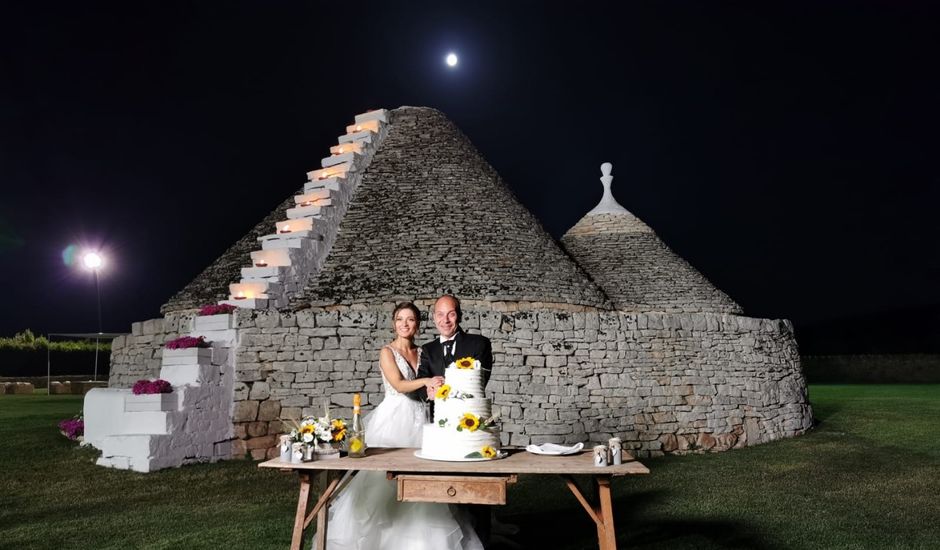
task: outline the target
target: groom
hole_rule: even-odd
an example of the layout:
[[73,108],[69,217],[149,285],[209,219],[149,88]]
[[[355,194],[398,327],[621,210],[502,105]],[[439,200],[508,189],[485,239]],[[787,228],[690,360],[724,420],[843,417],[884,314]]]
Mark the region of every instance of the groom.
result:
[[[471,357],[480,360],[484,389],[490,376],[493,361],[490,339],[479,335],[465,333],[459,326],[462,317],[459,299],[446,293],[435,302],[432,315],[439,337],[423,345],[418,373],[418,377],[444,376],[444,369],[459,358]],[[428,399],[433,401],[436,388],[427,388]]]

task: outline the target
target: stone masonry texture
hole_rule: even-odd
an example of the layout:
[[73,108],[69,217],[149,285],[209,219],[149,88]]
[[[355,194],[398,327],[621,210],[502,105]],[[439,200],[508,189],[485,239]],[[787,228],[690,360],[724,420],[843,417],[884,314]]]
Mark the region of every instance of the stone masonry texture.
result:
[[[564,237],[565,253],[516,199],[458,129],[434,109],[405,107],[391,111],[389,132],[363,176],[321,272],[309,280],[304,293],[283,310],[239,310],[235,322],[238,333],[235,366],[233,456],[271,457],[274,442],[287,420],[320,413],[328,401],[336,415],[350,416],[352,394],[363,393],[366,412],[383,399],[378,350],[392,339],[391,310],[401,300],[414,300],[424,312],[418,344],[434,337],[428,309],[442,291],[452,291],[464,300],[464,329],[492,339],[495,368],[486,391],[501,414],[503,444],[602,442],[616,435],[639,456],[725,450],[797,435],[811,428],[812,417],[792,326],[785,320],[754,319],[740,315],[741,308],[667,247],[637,218],[605,219],[608,214],[587,216]],[[231,274],[221,264],[229,252],[167,304],[165,317],[134,324],[132,334],[114,341],[110,385],[129,388],[138,378],[157,376],[163,342],[189,330],[193,308],[226,294],[229,277],[236,278],[247,249],[232,256]]]
[[339,235],[319,277],[311,279],[307,291],[309,302],[324,305],[388,300],[395,296],[428,297],[449,291],[463,297],[496,301],[537,301],[603,307],[608,303],[603,293],[560,248],[529,211],[524,208],[461,131],[441,113],[433,109],[408,107],[392,110],[388,136],[373,159],[340,226]]
[[666,246],[650,228],[630,214],[589,214],[583,218],[562,237],[563,246],[615,303],[616,309],[626,311],[741,313],[741,308],[726,295],[715,287],[698,271]]

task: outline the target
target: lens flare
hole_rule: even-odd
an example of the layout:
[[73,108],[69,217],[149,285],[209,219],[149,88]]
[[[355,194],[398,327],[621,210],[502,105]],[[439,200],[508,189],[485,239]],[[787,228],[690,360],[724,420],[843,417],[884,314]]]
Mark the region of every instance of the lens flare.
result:
[[74,244],[70,244],[62,250],[61,254],[62,260],[65,266],[71,267],[75,263],[78,250],[78,246]]

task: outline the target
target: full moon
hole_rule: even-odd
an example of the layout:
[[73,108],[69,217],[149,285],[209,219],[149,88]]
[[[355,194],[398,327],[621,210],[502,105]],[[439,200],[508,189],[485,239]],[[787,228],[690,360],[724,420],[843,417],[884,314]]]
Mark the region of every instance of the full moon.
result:
[[458,62],[458,58],[456,54],[454,53],[449,53],[446,57],[445,61],[447,65],[451,67],[455,67],[456,66]]

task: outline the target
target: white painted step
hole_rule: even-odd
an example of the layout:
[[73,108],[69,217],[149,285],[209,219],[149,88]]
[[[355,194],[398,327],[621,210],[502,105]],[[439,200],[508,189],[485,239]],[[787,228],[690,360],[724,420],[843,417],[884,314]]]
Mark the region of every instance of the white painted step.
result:
[[388,122],[388,111],[385,109],[375,109],[377,110],[372,110],[356,115],[354,119],[355,123],[359,124],[374,120],[386,123]]
[[[289,250],[283,249],[278,250],[258,250],[250,252],[251,260],[254,266],[259,268],[266,267],[284,267],[291,266],[293,259]],[[258,264],[267,264],[262,266]]]
[[338,141],[340,144],[361,141],[371,143],[375,134],[374,132],[367,130],[355,131],[351,133],[347,132],[347,134],[338,137]]
[[347,134],[356,133],[366,131],[374,133],[378,133],[380,129],[381,121],[374,119],[358,122],[358,121],[346,127]]
[[288,270],[286,266],[270,266],[266,267],[246,267],[241,268],[241,275],[242,279],[273,279],[278,280],[284,278]]
[[330,153],[333,155],[340,155],[351,152],[362,154],[371,151],[371,142],[359,141],[355,141],[357,142],[343,143],[336,145],[330,147]]
[[328,168],[324,168],[313,170],[307,173],[308,181],[320,181],[332,178],[346,178],[348,173],[354,171],[351,163],[345,162]]
[[230,298],[217,303],[221,304],[229,304],[240,308],[249,309],[267,309],[269,306],[269,301],[266,299],[257,298],[249,299],[236,299],[230,296]]
[[354,152],[348,152],[341,154],[337,154],[321,159],[321,167],[326,168],[345,163],[349,163],[353,166],[359,167],[362,159],[362,156]]

